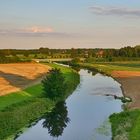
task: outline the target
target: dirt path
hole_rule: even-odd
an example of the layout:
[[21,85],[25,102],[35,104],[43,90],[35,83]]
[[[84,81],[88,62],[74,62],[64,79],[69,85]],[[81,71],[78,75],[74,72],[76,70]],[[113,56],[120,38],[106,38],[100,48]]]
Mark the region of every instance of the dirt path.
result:
[[140,72],[126,71],[114,71],[112,74],[113,78],[114,77],[121,83],[123,91],[125,95],[132,98],[133,102],[128,104],[128,106],[131,110],[132,109],[140,108]]
[[19,64],[0,64],[0,96],[4,95],[21,90],[28,87],[33,85],[39,83],[50,68],[50,67],[41,64],[33,63],[23,63]]

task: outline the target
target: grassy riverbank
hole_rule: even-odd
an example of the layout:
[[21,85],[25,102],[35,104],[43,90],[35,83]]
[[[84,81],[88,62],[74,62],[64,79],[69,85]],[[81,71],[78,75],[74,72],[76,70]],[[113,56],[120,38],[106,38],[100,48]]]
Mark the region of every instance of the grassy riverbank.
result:
[[[14,93],[4,96],[0,97],[0,138],[1,140],[5,139],[5,138],[15,134],[22,128],[27,126],[27,125],[43,115],[45,113],[49,111],[54,107],[55,104],[56,103],[44,97],[42,93],[42,84],[40,84],[28,88],[22,91]],[[80,80],[79,75],[77,72],[70,68],[65,67],[56,65],[54,64],[48,64],[52,67],[55,67],[60,68],[65,78],[66,83],[67,85],[67,89],[65,94],[65,98],[66,97],[71,94],[74,89],[76,88],[79,83]]]
[[140,135],[139,131],[140,129],[140,110],[133,110],[131,111],[126,111],[116,114],[111,115],[110,118],[110,119],[112,126],[113,140],[140,140]]

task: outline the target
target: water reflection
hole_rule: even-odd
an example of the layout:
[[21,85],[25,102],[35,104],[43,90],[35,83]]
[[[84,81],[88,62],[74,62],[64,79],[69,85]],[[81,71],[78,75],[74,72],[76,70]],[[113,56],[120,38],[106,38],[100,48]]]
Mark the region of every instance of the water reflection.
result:
[[55,108],[54,108],[52,112],[49,113],[44,116],[45,121],[43,123],[43,127],[48,129],[48,134],[49,132],[50,136],[54,137],[58,137],[62,135],[64,130],[67,126],[67,123],[71,120],[68,117],[68,112],[66,104],[63,100],[62,102],[57,103]]
[[54,139],[65,140],[111,140],[111,127],[110,122],[106,121],[111,114],[116,113],[122,111],[121,105],[122,105],[121,101],[119,100],[114,100],[113,96],[104,96],[108,94],[113,95],[122,96],[122,92],[120,86],[120,84],[115,81],[111,77],[105,76],[101,74],[97,74],[91,71],[89,74],[87,70],[80,70],[80,85],[66,101],[60,102],[59,102],[53,110],[53,111],[45,115],[46,116],[42,119],[34,126],[29,129],[21,135],[15,140],[50,140]]

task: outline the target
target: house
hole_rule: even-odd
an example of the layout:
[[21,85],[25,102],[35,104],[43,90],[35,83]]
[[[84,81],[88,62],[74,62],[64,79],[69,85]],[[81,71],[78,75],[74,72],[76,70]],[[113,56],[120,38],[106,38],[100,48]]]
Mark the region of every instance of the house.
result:
[[103,57],[104,53],[104,51],[103,50],[99,50],[96,54],[96,57],[101,58]]

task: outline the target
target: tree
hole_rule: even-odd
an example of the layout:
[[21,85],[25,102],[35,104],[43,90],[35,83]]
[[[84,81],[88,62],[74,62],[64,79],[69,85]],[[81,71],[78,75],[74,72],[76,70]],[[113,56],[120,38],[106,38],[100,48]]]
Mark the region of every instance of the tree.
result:
[[73,58],[71,62],[74,64],[77,63],[81,62],[80,58],[78,57],[74,58]]
[[23,54],[25,57],[29,57],[29,53],[27,52]]
[[42,80],[43,85],[43,89],[44,93],[47,97],[51,99],[55,99],[64,97],[66,91],[66,87],[65,80],[62,73],[61,73],[60,69],[55,69],[57,68],[50,70],[49,74],[47,74],[47,75],[43,81]]

